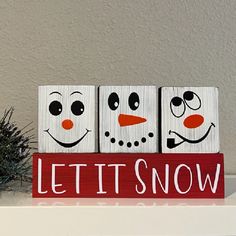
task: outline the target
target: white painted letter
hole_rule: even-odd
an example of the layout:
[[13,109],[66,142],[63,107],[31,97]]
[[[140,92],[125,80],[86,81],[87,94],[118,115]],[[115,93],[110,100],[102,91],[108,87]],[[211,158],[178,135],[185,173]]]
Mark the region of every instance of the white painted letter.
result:
[[79,194],[80,192],[80,167],[84,166],[85,167],[88,165],[86,164],[70,164],[69,167],[76,167],[76,193]]
[[211,175],[207,174],[203,185],[202,183],[201,172],[200,165],[198,164],[196,164],[198,179],[199,187],[200,191],[204,191],[205,187],[206,187],[207,181],[209,182],[210,186],[212,192],[215,193],[217,189],[219,177],[221,165],[219,164],[217,164],[215,175],[215,177],[213,187],[211,181],[210,176]]
[[52,191],[56,194],[62,194],[66,192],[66,190],[60,191],[56,191],[56,187],[59,187],[63,185],[61,184],[56,184],[55,176],[56,174],[56,167],[62,167],[66,165],[64,164],[52,164]]
[[143,194],[146,190],[146,186],[142,179],[141,178],[139,174],[139,166],[140,162],[143,162],[145,164],[145,168],[147,168],[147,164],[145,160],[143,159],[138,159],[135,164],[135,173],[137,178],[141,184],[143,189],[140,191],[138,190],[138,186],[136,183],[136,192],[139,194]]
[[154,194],[158,193],[157,192],[156,187],[156,179],[157,179],[163,191],[163,192],[167,194],[169,189],[169,166],[167,163],[165,166],[165,186],[164,188],[161,182],[159,175],[156,169],[154,168],[152,168],[152,189]]
[[[190,191],[192,184],[192,173],[190,167],[184,164],[180,164],[180,166],[179,164],[175,171],[174,178],[174,182],[176,190],[181,194],[185,194]],[[188,172],[189,170],[190,176],[190,183],[188,189],[185,191],[181,191],[179,187],[178,178],[180,168],[181,168],[183,167],[187,168]]]
[[115,167],[115,193],[118,194],[119,192],[119,167],[123,167],[121,166],[125,167],[127,165],[125,164],[109,164],[108,167]]
[[42,188],[42,159],[39,158],[38,161],[38,193],[42,194],[46,194],[48,192],[47,190],[43,191]]
[[103,185],[102,174],[102,170],[103,166],[106,166],[106,164],[95,164],[95,166],[98,166],[98,176],[99,188],[99,192],[98,190],[97,194],[105,194],[108,192],[104,191],[103,190]]

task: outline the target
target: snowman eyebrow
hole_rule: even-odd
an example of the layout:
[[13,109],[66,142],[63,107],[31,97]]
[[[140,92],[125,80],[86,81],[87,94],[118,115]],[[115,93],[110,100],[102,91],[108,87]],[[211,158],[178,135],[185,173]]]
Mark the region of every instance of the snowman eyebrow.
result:
[[56,91],[52,92],[48,95],[57,94],[58,94],[62,96],[62,94]]
[[75,91],[71,93],[70,96],[74,94],[78,93],[82,95],[84,95],[82,93],[78,91]]

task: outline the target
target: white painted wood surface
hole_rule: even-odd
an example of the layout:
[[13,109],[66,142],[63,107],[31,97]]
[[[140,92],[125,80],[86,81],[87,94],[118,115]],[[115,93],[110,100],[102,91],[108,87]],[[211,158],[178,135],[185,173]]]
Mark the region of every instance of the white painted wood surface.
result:
[[202,235],[236,235],[236,176],[226,176],[225,180],[226,188],[226,199],[100,199],[96,198],[92,199],[32,199],[31,193],[13,192],[1,192],[0,197],[0,209],[1,235],[12,236],[18,235],[31,236],[38,236],[45,235],[56,236],[100,235]]
[[95,152],[95,122],[96,118],[95,109],[95,97],[96,95],[95,86],[39,86],[38,117],[38,151],[43,153],[48,152],[65,152],[69,153],[74,152]]
[[161,122],[162,152],[165,153],[216,153],[220,151],[219,142],[219,128],[218,105],[218,88],[212,87],[163,87],[161,90]]
[[145,153],[152,153],[157,151],[157,124],[157,94],[155,86],[99,86],[99,141],[100,151],[104,153],[134,153],[138,152]]

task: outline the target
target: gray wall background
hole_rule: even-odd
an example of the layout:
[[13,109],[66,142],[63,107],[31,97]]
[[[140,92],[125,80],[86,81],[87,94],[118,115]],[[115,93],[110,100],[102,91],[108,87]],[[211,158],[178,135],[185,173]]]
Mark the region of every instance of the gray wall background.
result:
[[220,90],[220,123],[221,149],[225,154],[225,173],[236,174],[236,135],[236,113],[235,108],[236,95],[235,91],[236,85],[236,1],[213,1],[205,0],[201,1],[133,0],[126,1],[110,0],[89,0],[85,1],[71,0],[52,0],[48,1],[38,0],[0,0],[0,112],[11,106],[15,107],[14,120],[22,127],[29,122],[34,121],[33,126],[37,134],[37,86],[47,84],[88,84],[103,85],[154,84],[158,86],[218,86]]

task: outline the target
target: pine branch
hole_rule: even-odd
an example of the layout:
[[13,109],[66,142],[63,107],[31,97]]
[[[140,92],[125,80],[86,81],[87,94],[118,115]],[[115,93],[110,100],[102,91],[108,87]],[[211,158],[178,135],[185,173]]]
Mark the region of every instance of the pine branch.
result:
[[15,109],[11,108],[5,111],[2,118],[0,120],[0,188],[3,188],[5,184],[12,180],[21,179],[28,179],[27,174],[31,171],[31,166],[29,161],[31,152],[34,148],[31,145],[35,142],[32,135],[31,136],[32,129],[27,129],[30,125],[26,125],[23,129],[19,129],[15,123],[11,121],[14,110]]

